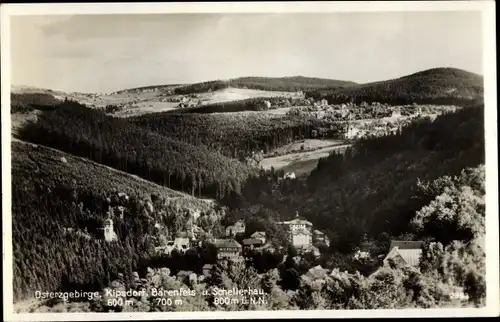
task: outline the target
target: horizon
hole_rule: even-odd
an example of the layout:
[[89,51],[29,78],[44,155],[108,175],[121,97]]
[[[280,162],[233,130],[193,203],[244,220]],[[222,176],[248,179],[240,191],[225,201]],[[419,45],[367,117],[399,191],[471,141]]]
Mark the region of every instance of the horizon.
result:
[[[215,78],[217,79],[202,80],[190,83],[176,83],[154,84],[140,86],[127,88],[124,88],[109,92],[100,92],[100,94],[108,94],[122,91],[138,89],[150,87],[172,86],[175,85],[187,85],[207,82],[214,81],[228,81],[232,79],[251,77],[276,78],[291,78],[295,77],[314,78],[329,79],[327,78],[301,75],[283,76],[260,76],[241,76],[233,78],[227,79]],[[95,94],[99,94],[99,92],[89,92],[67,91],[55,88],[42,87],[29,85],[30,84],[11,84],[11,86],[18,87],[23,87],[33,89],[51,90],[56,92],[79,93]],[[430,70],[435,69],[457,69],[483,77],[483,75],[478,73],[463,69],[450,66],[452,67],[434,67],[423,70],[416,71],[409,74],[400,76],[393,79],[395,79]],[[364,83],[355,83],[355,85],[364,85],[391,80],[391,79],[383,79],[381,80],[376,80],[372,82]],[[349,82],[351,81],[343,79],[339,81],[345,81]]]
[[187,84],[244,77],[309,77],[340,80],[363,84],[397,78],[434,68],[455,68],[482,75],[482,29],[480,12],[437,12],[310,13],[258,14],[150,14],[121,15],[21,16],[12,17],[11,31],[12,35],[12,85],[50,89],[67,92],[110,93],[126,89],[173,84]]

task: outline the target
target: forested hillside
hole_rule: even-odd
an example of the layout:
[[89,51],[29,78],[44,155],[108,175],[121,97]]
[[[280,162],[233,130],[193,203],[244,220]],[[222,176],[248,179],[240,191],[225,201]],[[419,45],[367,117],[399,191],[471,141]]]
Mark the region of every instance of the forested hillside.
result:
[[218,80],[192,84],[179,87],[173,90],[175,94],[186,94],[199,93],[218,90],[229,87],[244,88],[273,91],[285,91],[292,92],[308,90],[319,88],[331,88],[346,87],[355,85],[355,82],[327,79],[306,77],[300,76],[296,76],[292,77],[284,77],[280,78],[264,77],[245,77],[227,80]]
[[242,183],[251,172],[249,168],[237,161],[228,158],[201,145],[193,145],[170,138],[139,128],[124,120],[113,118],[100,111],[87,108],[75,102],[66,102],[58,106],[56,110],[46,112],[39,116],[37,123],[30,123],[21,131],[20,136],[25,140],[41,144],[93,160],[120,170],[134,174],[177,190],[188,192],[193,195],[202,195],[219,198],[231,191],[238,191]]
[[375,102],[394,104],[410,104],[414,103],[425,104],[464,105],[482,102],[483,94],[483,77],[479,75],[462,70],[453,68],[435,68],[405,76],[400,78],[379,82],[356,85],[340,89],[314,90],[306,93],[306,97],[313,97],[317,99],[325,98],[331,103],[339,103],[354,102],[359,104],[364,101],[368,103]]
[[33,110],[34,109],[53,109],[55,105],[61,104],[61,101],[55,98],[53,95],[45,93],[11,93],[11,113],[17,113],[15,112],[25,113]]
[[[412,123],[396,135],[361,140],[343,154],[334,154],[319,161],[317,168],[308,178],[306,183],[291,181],[276,182],[281,175],[276,174],[249,181],[242,191],[242,195],[233,206],[234,210],[231,215],[237,218],[253,212],[258,205],[268,210],[261,210],[264,227],[277,218],[292,217],[297,209],[316,226],[329,235],[336,250],[348,253],[358,245],[365,234],[373,238],[384,238],[380,236],[398,236],[405,232],[410,220],[416,212],[431,201],[427,195],[418,194],[418,183],[434,180],[442,176],[459,174],[464,168],[475,167],[484,162],[484,146],[483,107],[481,106],[439,116],[434,122],[427,119]],[[277,183],[273,186],[268,183],[269,178]]]
[[[174,233],[185,228],[189,220],[188,210],[202,211],[200,223],[207,222],[203,228],[216,227],[221,215],[216,215],[211,205],[202,201],[148,182],[66,154],[42,147],[34,147],[28,144],[12,142],[12,221],[15,299],[32,296],[35,290],[53,291],[58,290],[99,290],[119,273],[128,274],[146,264],[154,253],[152,248],[162,233]],[[110,243],[103,242],[100,229],[108,215],[113,219],[118,241]],[[115,209],[114,214],[108,212],[110,206]],[[158,223],[163,228],[154,227]]]
[[317,136],[335,137],[341,135],[343,127],[342,123],[325,121],[310,117],[289,116],[285,117],[271,117],[266,115],[254,114],[245,115],[237,114],[176,114],[166,112],[139,116],[127,119],[130,122],[173,139],[205,145],[227,156],[241,159],[249,156],[254,152],[262,150],[266,153],[273,149],[290,143],[297,139],[308,138]]
[[[228,113],[230,112],[253,111],[263,111],[280,107],[303,106],[311,105],[311,102],[303,98],[269,97],[258,97],[256,98],[252,98],[240,100],[203,105],[195,107],[176,110],[169,113],[217,113],[224,112]],[[270,106],[267,105],[268,102]]]

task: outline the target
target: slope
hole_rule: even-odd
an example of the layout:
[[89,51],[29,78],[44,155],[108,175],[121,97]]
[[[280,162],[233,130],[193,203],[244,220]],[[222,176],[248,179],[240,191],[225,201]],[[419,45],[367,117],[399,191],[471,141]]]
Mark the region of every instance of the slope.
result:
[[230,157],[241,159],[251,156],[253,152],[262,151],[266,153],[273,149],[290,143],[299,138],[309,138],[318,132],[318,138],[324,134],[325,137],[333,137],[340,132],[342,125],[337,122],[331,122],[317,119],[313,117],[292,116],[278,117],[256,113],[245,115],[239,113],[219,114],[200,114],[196,113],[176,114],[166,112],[135,117],[127,119],[131,123],[173,139],[189,142],[197,142]]
[[452,104],[461,105],[481,102],[483,97],[483,77],[473,73],[454,68],[434,68],[399,78],[383,81],[352,86],[340,89],[318,90],[309,92],[305,95],[316,98],[325,98],[331,103],[342,103],[352,101],[359,103],[364,101],[370,103],[375,101],[383,103],[400,104],[422,103],[429,104]]
[[[130,272],[149,260],[153,254],[151,249],[162,234],[185,229],[190,216],[189,210],[201,212],[200,217],[213,211],[212,205],[205,202],[74,156],[48,148],[20,142],[12,142],[12,221],[15,300],[30,298],[36,290],[53,291],[98,290],[120,271]],[[109,243],[101,241],[103,222],[108,216],[113,219],[118,241]],[[110,206],[115,211],[109,213]]]
[[[269,184],[269,177],[249,181],[242,191],[244,201],[238,205],[260,205],[268,209],[273,216],[282,220],[292,216],[297,210],[321,230],[328,234],[336,250],[348,252],[360,242],[365,234],[374,238],[384,233],[389,236],[397,236],[406,231],[409,221],[415,213],[431,201],[417,193],[418,182],[428,182],[447,175],[458,175],[464,168],[477,166],[484,163],[484,112],[482,107],[472,107],[440,116],[434,121],[426,119],[411,124],[395,135],[366,139],[357,142],[343,154],[334,154],[319,161],[317,167],[304,183],[295,180],[278,183],[279,175],[271,175],[279,189],[273,189]],[[244,212],[252,213],[251,207]],[[235,213],[241,215],[241,209]]]
[[138,127],[124,120],[108,116],[102,111],[91,109],[74,102],[67,102],[58,106],[54,111],[50,111],[40,114],[36,123],[29,123],[20,131],[20,137],[24,140],[54,148],[83,157],[87,158],[123,171],[138,175],[144,178],[167,186],[173,189],[211,197],[219,197],[230,191],[238,190],[240,185],[251,172],[249,168],[237,161],[228,158],[201,145],[194,145],[165,137]]
[[267,77],[244,77],[226,80],[216,80],[191,84],[179,87],[173,90],[175,94],[186,94],[199,93],[218,90],[229,87],[244,88],[260,90],[294,92],[308,90],[318,88],[346,87],[355,85],[356,83],[348,81],[298,76],[292,77],[283,77],[279,78]]

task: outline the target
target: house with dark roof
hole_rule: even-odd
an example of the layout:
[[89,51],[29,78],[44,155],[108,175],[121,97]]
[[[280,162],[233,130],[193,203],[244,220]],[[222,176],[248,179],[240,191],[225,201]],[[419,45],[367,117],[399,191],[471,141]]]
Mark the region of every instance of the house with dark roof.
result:
[[237,242],[236,240],[232,239],[215,239],[211,241],[217,249],[217,259],[221,259],[240,260],[240,256],[242,251],[242,245]]
[[313,243],[320,242],[325,243],[328,247],[329,245],[329,241],[328,239],[324,233],[318,230],[313,230],[313,234],[312,237]]
[[248,239],[243,239],[242,244],[243,242],[243,249],[245,250],[249,250],[262,246],[263,244],[262,240],[253,238],[246,238]]
[[258,239],[262,241],[262,244],[265,244],[266,240],[266,233],[262,231],[256,231],[249,237],[256,239]]
[[388,265],[390,260],[392,260],[399,264],[413,266],[415,267],[419,265],[420,259],[422,252],[423,241],[391,241],[389,252],[386,256],[383,261],[384,265]]

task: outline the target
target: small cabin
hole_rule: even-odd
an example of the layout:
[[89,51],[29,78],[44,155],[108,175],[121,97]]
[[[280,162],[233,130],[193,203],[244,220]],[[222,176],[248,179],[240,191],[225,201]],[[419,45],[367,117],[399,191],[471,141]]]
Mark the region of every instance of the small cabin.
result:
[[251,238],[261,240],[262,244],[265,244],[266,240],[266,233],[262,231],[256,231],[250,236]]

